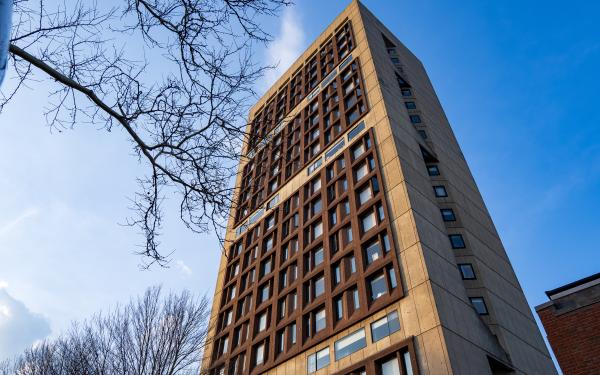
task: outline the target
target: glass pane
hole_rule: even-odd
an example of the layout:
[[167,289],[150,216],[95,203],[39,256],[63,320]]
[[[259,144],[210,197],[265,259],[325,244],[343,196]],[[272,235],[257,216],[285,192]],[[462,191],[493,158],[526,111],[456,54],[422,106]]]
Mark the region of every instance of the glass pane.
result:
[[328,366],[330,362],[329,353],[329,348],[326,348],[316,353],[316,366],[317,370],[322,368]]
[[395,357],[381,364],[381,374],[384,375],[401,375],[398,361]]
[[314,260],[315,266],[319,265],[323,262],[324,258],[324,252],[322,247],[318,249],[317,249],[314,254]]
[[326,319],[325,310],[319,310],[315,315],[315,331],[320,331],[325,328],[326,323]]
[[376,221],[374,212],[372,212],[368,215],[363,217],[361,221],[362,223],[362,227],[364,232],[366,232],[372,228],[376,226]]
[[317,297],[323,294],[324,292],[324,277],[319,277],[315,282],[315,297]]
[[372,242],[366,249],[367,260],[367,264],[370,264],[380,258],[382,254],[381,253],[381,249],[379,243],[380,242]]
[[316,354],[314,354],[309,356],[308,355],[307,363],[308,373],[311,373],[316,371]]
[[364,328],[357,331],[335,342],[334,346],[335,350],[335,359],[338,360],[347,356],[365,347],[366,347],[366,341]]
[[361,205],[368,201],[372,196],[371,190],[370,186],[367,185],[366,187],[362,189],[359,193],[359,201],[360,205]]
[[377,277],[371,281],[370,286],[371,284],[371,300],[375,300],[380,297],[387,293],[387,290],[385,278],[383,274],[382,274]]
[[412,364],[410,356],[410,354],[408,351],[403,354],[403,360],[406,372],[407,375],[413,375]]

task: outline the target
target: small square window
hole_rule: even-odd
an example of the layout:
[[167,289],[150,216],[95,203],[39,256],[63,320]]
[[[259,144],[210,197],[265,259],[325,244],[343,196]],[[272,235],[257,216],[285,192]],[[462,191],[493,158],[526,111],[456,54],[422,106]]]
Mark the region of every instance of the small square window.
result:
[[452,209],[448,208],[444,209],[441,209],[441,214],[444,221],[447,222],[456,221],[456,217],[454,212]]
[[464,263],[462,264],[458,264],[459,269],[463,280],[475,280],[476,278],[474,270],[472,264],[468,263]]
[[404,88],[401,90],[402,96],[406,97],[411,96],[412,96],[412,94],[411,90],[407,88]]
[[411,123],[416,124],[421,123],[422,121],[419,115],[410,115],[410,119]]
[[407,101],[406,103],[405,101],[405,105],[407,109],[416,109],[416,105],[415,102],[411,101]]
[[489,313],[485,302],[483,297],[469,297],[470,301],[473,306],[479,315],[488,315]]
[[428,165],[427,168],[429,177],[430,176],[439,176],[440,174],[440,173],[439,169],[437,165]]
[[426,134],[425,130],[418,130],[418,133],[423,140],[424,140],[428,139],[427,132]]
[[438,185],[437,186],[433,186],[434,192],[436,197],[447,197],[448,195],[444,185]]
[[452,234],[448,236],[450,241],[453,249],[461,249],[466,247],[463,236],[460,234]]

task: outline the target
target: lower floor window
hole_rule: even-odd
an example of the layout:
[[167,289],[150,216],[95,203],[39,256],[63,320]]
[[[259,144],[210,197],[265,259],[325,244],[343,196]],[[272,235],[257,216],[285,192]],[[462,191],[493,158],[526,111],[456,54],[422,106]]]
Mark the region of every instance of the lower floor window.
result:
[[329,354],[329,349],[328,347],[308,356],[307,364],[308,372],[309,373],[317,372],[316,371],[329,365],[330,361]]

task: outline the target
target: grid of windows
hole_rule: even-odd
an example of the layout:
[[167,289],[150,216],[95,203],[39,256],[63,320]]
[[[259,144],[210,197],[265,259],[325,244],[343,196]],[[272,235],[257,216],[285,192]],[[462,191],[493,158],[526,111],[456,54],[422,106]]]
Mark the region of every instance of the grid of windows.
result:
[[236,223],[239,223],[262,204],[281,186],[288,181],[307,165],[323,150],[334,143],[340,135],[357,122],[368,109],[364,93],[364,86],[358,60],[356,58],[341,71],[314,99],[283,127],[280,133],[273,137],[267,146],[259,150],[243,167],[241,189],[237,200]]
[[245,368],[259,373],[310,347],[320,340],[346,328],[384,306],[402,297],[403,291],[399,284],[400,276],[383,190],[379,187],[382,180],[379,162],[373,144],[373,130],[369,129],[310,178],[301,188],[285,199],[230,246],[224,290],[235,288],[237,299],[222,298],[218,317],[224,317],[233,312],[226,325],[220,325],[216,341],[228,336],[231,343],[228,357],[213,356],[213,369],[227,364],[225,358],[246,358]]

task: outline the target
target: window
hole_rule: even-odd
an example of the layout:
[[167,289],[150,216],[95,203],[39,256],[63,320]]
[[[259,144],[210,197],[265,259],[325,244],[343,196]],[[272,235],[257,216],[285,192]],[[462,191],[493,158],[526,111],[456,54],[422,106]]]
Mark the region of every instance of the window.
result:
[[356,175],[356,180],[358,181],[360,180],[369,173],[368,167],[366,163],[363,162],[356,171],[355,173]]
[[316,267],[322,263],[324,259],[324,251],[322,247],[317,248],[319,249],[314,250],[314,256],[313,254],[314,260],[314,266]]
[[366,347],[366,337],[364,329],[360,329],[335,342],[334,346],[335,358],[336,361],[341,359],[365,347]]
[[355,273],[357,269],[356,268],[356,259],[353,255],[349,257],[350,272],[351,274]]
[[371,301],[374,301],[387,293],[387,287],[385,277],[386,276],[382,273],[377,276],[371,279],[369,282],[371,293]]
[[333,284],[336,285],[340,283],[341,281],[341,271],[340,266],[341,265],[337,264],[333,266],[333,273],[332,271],[333,277]]
[[289,327],[290,336],[290,340],[292,345],[296,343],[297,339],[296,332],[296,323],[292,323]]
[[319,178],[315,179],[311,182],[311,193],[314,193],[321,189],[321,179]]
[[365,151],[364,143],[363,145],[362,143],[356,147],[352,149],[352,154],[354,159],[358,159]]
[[383,256],[380,244],[378,240],[375,240],[371,242],[365,247],[365,252],[367,263],[368,265],[382,257]]
[[323,226],[321,221],[319,221],[319,222],[313,225],[312,230],[313,239],[317,238],[322,235],[323,231]]
[[476,279],[475,273],[472,264],[468,263],[464,263],[462,264],[458,264],[459,269],[461,273],[462,279],[467,280],[472,280]]
[[307,361],[308,373],[312,373],[316,371],[329,365],[330,361],[329,350],[329,346],[319,351],[314,354],[309,355]]
[[334,306],[335,320],[338,321],[342,319],[343,317],[343,302],[342,297],[338,297],[334,299]]
[[261,303],[269,299],[270,291],[270,287],[268,283],[266,284],[260,288],[259,293],[259,298],[260,296],[259,303]]
[[406,103],[405,101],[405,105],[407,109],[416,109],[416,105],[415,102],[411,101],[407,101]]
[[317,333],[325,329],[326,325],[326,316],[325,309],[320,309],[322,310],[317,311],[314,316],[315,318],[315,333]]
[[397,311],[393,311],[383,318],[371,323],[371,334],[373,342],[375,342],[385,337],[386,337],[400,329],[400,324],[398,315]]
[[284,338],[284,332],[283,330],[279,332],[278,331],[276,339],[277,347],[277,353],[282,353],[284,350],[285,339]]
[[483,297],[470,297],[470,301],[473,306],[479,315],[488,315],[489,313],[485,302]]
[[317,278],[314,283],[314,297],[316,298],[322,295],[324,292],[325,287],[324,282],[324,277],[322,276],[318,278]]
[[406,97],[408,96],[412,96],[412,94],[411,90],[407,88],[404,88],[401,90],[402,96]]
[[258,318],[258,332],[260,332],[264,331],[267,327],[267,312],[265,311],[261,313]]
[[357,288],[353,288],[351,292],[352,294],[352,298],[353,308],[354,310],[358,310],[360,308],[360,304],[359,293]]
[[398,364],[398,360],[395,356],[391,358],[380,364],[380,374],[383,375],[401,375],[399,363]]
[[428,165],[427,168],[429,177],[430,176],[438,176],[440,175],[439,168],[437,165]]
[[266,219],[266,228],[267,230],[271,228],[275,225],[275,215],[271,215],[270,217]]
[[450,242],[453,249],[461,249],[466,247],[465,244],[463,237],[461,234],[450,234],[449,237]]
[[419,136],[420,134],[420,137],[424,140],[428,139],[428,138],[427,134],[425,130],[419,129],[418,131],[417,129]]
[[359,200],[359,204],[362,205],[366,202],[373,196],[372,193],[370,185],[367,184],[364,188],[360,190],[358,194]]
[[448,195],[446,190],[444,186],[442,185],[435,185],[437,186],[433,186],[434,192],[436,197],[447,197]]
[[272,266],[271,258],[269,258],[261,264],[261,277],[271,272],[272,269],[271,264]]
[[361,218],[361,224],[363,232],[367,232],[369,230],[373,228],[377,225],[376,217],[374,212],[370,212],[370,213],[366,215]]
[[255,365],[260,365],[264,363],[265,345],[266,344],[262,343],[256,347],[255,350]]
[[456,217],[454,212],[452,209],[448,208],[444,209],[440,209],[441,213],[443,220],[443,221],[447,222],[456,221]]
[[419,115],[409,115],[411,123],[416,124],[421,123],[422,121]]
[[337,220],[337,214],[335,210],[334,210],[330,212],[330,226],[332,227],[336,225],[338,221]]

